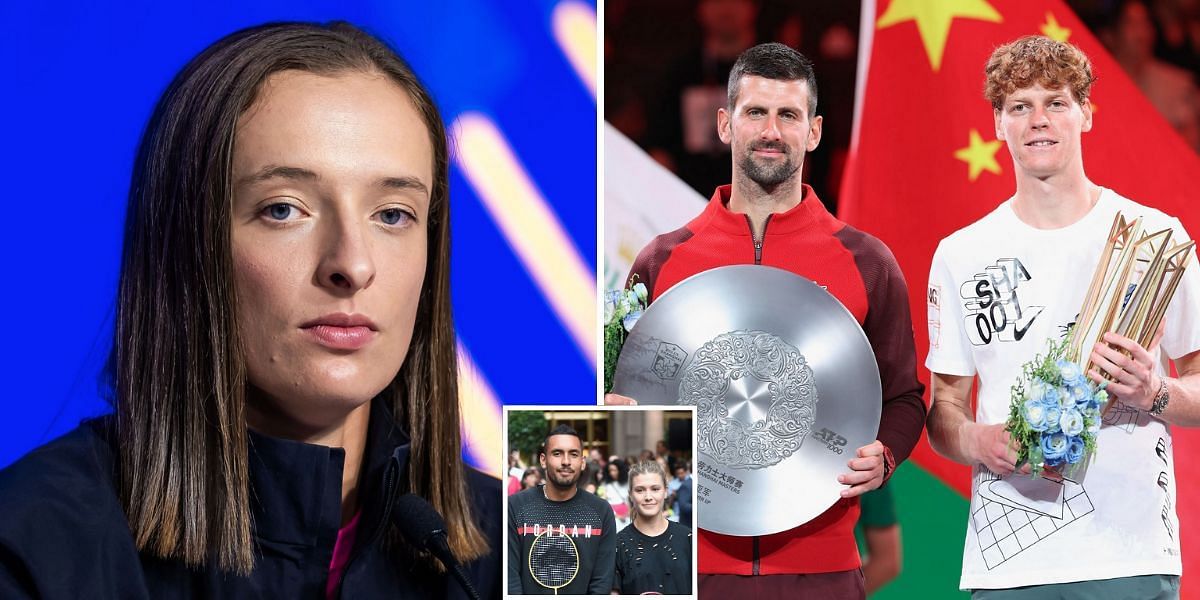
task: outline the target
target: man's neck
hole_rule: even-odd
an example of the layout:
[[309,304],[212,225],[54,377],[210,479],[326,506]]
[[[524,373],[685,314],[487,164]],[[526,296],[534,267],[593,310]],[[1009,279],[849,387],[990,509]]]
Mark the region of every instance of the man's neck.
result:
[[354,409],[341,420],[326,427],[318,429],[311,429],[281,422],[277,419],[266,418],[260,411],[250,408],[248,418],[249,425],[260,432],[270,436],[324,446],[344,449],[345,456],[342,474],[342,502],[341,521],[343,525],[350,520],[358,509],[357,487],[365,449],[370,416],[371,400]]
[[1043,179],[1031,176],[1017,176],[1017,190],[1013,202],[1014,211],[1019,219],[1026,224],[1037,229],[1056,229],[1068,226],[1082,219],[1091,209],[1099,199],[1101,188],[1090,181],[1080,168],[1075,175],[1054,175]]
[[542,488],[543,492],[545,498],[552,501],[560,502],[569,500],[575,496],[578,492],[577,486],[573,485],[566,488],[560,488],[548,481]]
[[797,206],[803,199],[804,189],[798,178],[788,180],[772,188],[765,188],[743,176],[735,179],[731,187],[731,193],[728,207],[731,212],[747,215],[750,219],[753,232],[756,238],[761,236],[767,220],[771,214],[785,212]]
[[662,513],[650,518],[644,517],[639,513],[635,513],[633,524],[638,531],[649,537],[656,537],[664,532],[668,526],[668,521]]

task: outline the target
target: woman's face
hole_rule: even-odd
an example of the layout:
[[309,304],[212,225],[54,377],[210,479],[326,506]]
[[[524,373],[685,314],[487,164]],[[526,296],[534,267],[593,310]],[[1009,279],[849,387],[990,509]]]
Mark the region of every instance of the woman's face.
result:
[[609,476],[611,480],[615,481],[619,479],[619,468],[616,464],[610,463],[608,466],[608,470]]
[[382,75],[346,73],[331,77],[298,71],[280,71],[263,84],[256,103],[240,117],[234,148],[232,238],[239,330],[251,386],[251,425],[257,416],[274,427],[317,430],[331,426],[384,389],[400,369],[409,348],[426,265],[429,192],[433,187],[433,153],[425,125],[404,90]]
[[631,481],[630,496],[636,510],[645,518],[655,518],[663,512],[666,489],[662,477],[656,474],[649,473],[634,476]]

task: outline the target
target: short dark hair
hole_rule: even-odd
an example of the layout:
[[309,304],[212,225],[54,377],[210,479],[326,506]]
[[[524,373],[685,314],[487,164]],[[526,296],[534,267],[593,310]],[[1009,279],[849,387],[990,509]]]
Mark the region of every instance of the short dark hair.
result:
[[818,91],[815,73],[812,62],[801,53],[784,44],[772,42],[757,45],[748,49],[741,54],[730,71],[727,89],[728,109],[734,109],[740,90],[741,79],[747,76],[757,76],[772,80],[789,81],[804,80],[809,90],[808,112],[810,117],[816,114]]
[[582,440],[577,431],[567,424],[560,424],[555,427],[545,436],[540,454],[544,454],[550,437],[558,435],[570,435],[580,439],[581,450],[582,448]]

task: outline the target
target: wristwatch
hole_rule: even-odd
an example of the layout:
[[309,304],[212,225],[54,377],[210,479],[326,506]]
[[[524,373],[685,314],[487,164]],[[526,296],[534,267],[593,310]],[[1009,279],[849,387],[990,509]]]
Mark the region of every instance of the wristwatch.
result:
[[1161,417],[1169,402],[1170,396],[1165,377],[1162,377],[1160,387],[1153,399],[1152,405],[1149,412],[1152,416]]
[[894,471],[895,470],[896,464],[894,457],[890,449],[885,444],[883,451],[883,467],[884,471],[883,478],[883,483],[887,482]]

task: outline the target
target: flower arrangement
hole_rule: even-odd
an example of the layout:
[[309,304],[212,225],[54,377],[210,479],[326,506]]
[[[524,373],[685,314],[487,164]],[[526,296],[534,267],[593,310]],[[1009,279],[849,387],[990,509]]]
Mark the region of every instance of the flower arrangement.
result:
[[1035,477],[1047,467],[1061,472],[1065,469],[1073,470],[1087,459],[1096,448],[1096,437],[1101,425],[1102,409],[1108,398],[1104,383],[1098,385],[1086,377],[1078,364],[1066,355],[1073,331],[1059,341],[1051,339],[1045,356],[1039,355],[1022,366],[1022,375],[1011,389],[1010,414],[1005,427],[1018,445],[1017,465],[1030,464]]
[[1005,427],[1019,447],[1017,465],[1029,463],[1035,476],[1045,468],[1073,470],[1094,452],[1104,406],[1108,399],[1107,382],[1098,385],[1082,375],[1093,366],[1089,357],[1092,347],[1109,331],[1123,335],[1146,347],[1151,343],[1192,255],[1194,241],[1172,242],[1172,229],[1146,233],[1140,216],[1129,220],[1119,211],[1115,216],[1076,322],[1059,341],[1050,340],[1046,356],[1038,356],[1022,366],[1022,375],[1012,388],[1009,417]]
[[646,308],[648,295],[647,287],[642,282],[634,282],[628,289],[607,291],[604,298],[604,392],[610,391],[613,384],[613,377],[622,347],[629,333]]

